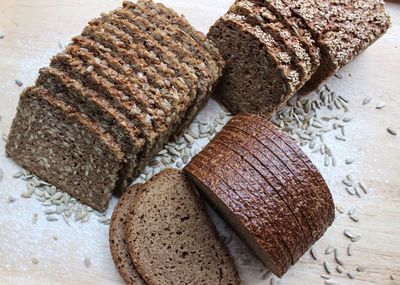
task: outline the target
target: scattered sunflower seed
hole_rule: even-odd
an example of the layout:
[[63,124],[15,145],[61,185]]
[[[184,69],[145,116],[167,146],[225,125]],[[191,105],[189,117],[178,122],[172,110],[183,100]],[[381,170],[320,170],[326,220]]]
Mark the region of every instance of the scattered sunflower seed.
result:
[[355,216],[351,215],[350,218],[352,220],[355,222],[359,222],[359,218]]
[[387,130],[388,133],[394,136],[396,136],[397,135],[397,131],[390,127],[388,127]]
[[349,158],[345,160],[345,163],[348,165],[352,164],[354,161],[353,159]]
[[371,97],[367,96],[369,97],[365,97],[362,103],[362,105],[366,105],[370,103],[371,101]]
[[16,172],[14,175],[13,173],[13,178],[21,178],[19,177],[23,176],[23,172],[21,171]]
[[335,247],[330,245],[331,246],[327,246],[329,247],[325,250],[325,254],[328,255],[334,252],[335,251]]
[[392,274],[391,276],[390,274],[390,279],[393,280],[397,279],[396,278],[394,274]]
[[334,74],[335,77],[339,79],[343,79],[343,76],[340,74]]
[[350,240],[353,242],[356,242],[360,240],[361,239],[361,235],[358,235],[354,237]]
[[53,238],[53,240],[57,241],[59,239],[58,236],[54,235]]
[[385,102],[381,101],[383,102],[379,102],[376,106],[376,109],[382,109],[386,106]]
[[352,187],[353,186],[352,182],[346,179],[343,179],[342,182],[343,184],[349,187]]
[[8,202],[10,203],[14,203],[16,200],[17,199],[13,196],[9,196],[8,198]]
[[365,186],[362,182],[359,182],[359,186],[366,195],[368,192],[367,188]]
[[46,220],[51,222],[56,221],[58,221],[58,218],[56,216],[52,215],[48,215],[46,218]]
[[332,265],[330,265],[326,260],[324,263],[324,267],[325,271],[329,274],[332,274],[333,270]]
[[349,238],[352,239],[355,237],[355,234],[349,230],[345,229],[347,230],[344,230],[344,235]]
[[337,285],[337,283],[333,281],[327,280],[326,279],[324,283],[327,285]]
[[350,243],[347,248],[347,252],[348,256],[352,256],[354,252],[354,250],[352,244]]
[[356,273],[353,271],[349,270],[347,274],[347,276],[351,279],[355,279],[356,277]]
[[331,277],[327,275],[323,274],[319,275],[324,279],[329,280]]
[[338,273],[342,273],[346,271],[345,270],[343,266],[339,265],[337,265],[336,270]]
[[336,206],[336,210],[340,213],[342,214],[346,211],[340,206]]
[[91,258],[88,257],[84,259],[84,263],[87,268],[89,268],[91,265]]
[[316,250],[314,246],[312,246],[310,250],[310,253],[314,260],[318,260],[318,255]]
[[38,214],[36,213],[34,213],[32,217],[32,224],[36,224],[38,220]]
[[358,272],[365,272],[367,269],[367,265],[360,265],[362,266],[358,266],[357,269]]
[[17,79],[16,81],[15,79],[15,83],[17,84],[17,86],[21,87],[23,84],[23,82]]
[[32,258],[31,260],[33,264],[38,264],[39,262],[39,260],[35,258]]

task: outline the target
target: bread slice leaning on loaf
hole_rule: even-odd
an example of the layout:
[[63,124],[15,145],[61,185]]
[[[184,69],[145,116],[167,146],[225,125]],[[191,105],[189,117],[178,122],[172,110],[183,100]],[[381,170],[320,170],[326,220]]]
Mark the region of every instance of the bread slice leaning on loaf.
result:
[[183,173],[177,170],[167,169],[154,177],[140,187],[141,192],[132,203],[131,210],[128,216],[127,225],[127,237],[128,245],[133,262],[138,271],[147,284],[151,285],[166,284],[210,284],[233,285],[240,284],[240,280],[234,263],[227,249],[220,239],[213,225],[209,219],[205,208],[192,185],[187,179]]

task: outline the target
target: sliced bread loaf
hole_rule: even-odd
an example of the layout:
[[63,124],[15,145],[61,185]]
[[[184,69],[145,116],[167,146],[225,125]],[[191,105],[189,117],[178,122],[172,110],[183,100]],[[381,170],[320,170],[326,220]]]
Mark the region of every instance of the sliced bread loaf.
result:
[[47,90],[41,87],[26,89],[21,96],[16,116],[13,122],[6,147],[7,153],[17,162],[30,171],[35,174],[92,207],[101,211],[105,210],[111,197],[121,168],[124,155],[113,137],[106,133],[100,131],[97,125],[71,107],[50,94]]
[[111,254],[115,265],[122,279],[129,285],[146,285],[137,271],[131,259],[128,247],[128,242],[126,238],[126,229],[127,219],[131,205],[132,205],[140,193],[138,184],[129,187],[123,195],[120,198],[113,212],[111,219],[109,233],[109,238]]
[[130,252],[135,266],[142,277],[148,285],[166,284],[240,284],[236,269],[229,252],[220,240],[218,235],[207,215],[206,211],[193,187],[180,171],[169,169],[157,175],[141,187],[142,191],[133,203],[128,217],[127,230],[127,236]]

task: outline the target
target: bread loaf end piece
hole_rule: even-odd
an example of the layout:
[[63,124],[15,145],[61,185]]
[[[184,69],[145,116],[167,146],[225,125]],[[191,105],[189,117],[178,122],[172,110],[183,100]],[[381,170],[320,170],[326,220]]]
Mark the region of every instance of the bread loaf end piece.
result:
[[84,203],[100,211],[105,211],[118,178],[124,156],[117,143],[109,134],[100,132],[94,123],[83,116],[73,108],[66,105],[50,94],[45,88],[27,88],[21,96],[16,116],[13,122],[6,147],[7,153],[18,163],[44,180],[75,197]]
[[234,113],[245,112],[262,114],[268,117],[300,87],[299,75],[296,71],[291,69],[291,59],[286,52],[282,51],[271,35],[264,33],[260,28],[254,27],[243,21],[243,16],[232,14],[226,14],[215,23],[210,29],[208,36],[220,50],[226,62],[226,66],[225,71],[216,90],[217,95],[230,111]]

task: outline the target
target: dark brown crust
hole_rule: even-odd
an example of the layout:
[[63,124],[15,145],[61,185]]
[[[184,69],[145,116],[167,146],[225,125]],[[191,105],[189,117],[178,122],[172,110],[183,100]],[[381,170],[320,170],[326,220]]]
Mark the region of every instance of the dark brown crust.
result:
[[322,198],[321,201],[325,202],[325,208],[327,209],[327,213],[323,220],[326,228],[332,224],[335,216],[333,199],[330,191],[322,176],[311,161],[297,145],[285,134],[262,117],[248,114],[241,114],[234,117],[240,120],[254,124],[256,122],[260,131],[278,146],[287,156],[290,160],[301,168],[301,165],[306,166],[311,175],[308,175],[314,179],[314,184],[319,186],[319,194]]
[[276,242],[266,241],[263,237],[268,230],[263,232],[263,234],[258,234],[263,227],[256,225],[260,222],[257,218],[253,221],[249,221],[247,216],[236,206],[235,202],[232,198],[233,193],[227,194],[223,189],[229,189],[227,185],[206,167],[198,161],[196,155],[189,164],[185,167],[185,171],[196,185],[209,201],[225,218],[235,230],[247,243],[260,258],[268,268],[278,276],[282,276],[289,268],[291,263],[286,253],[281,256],[275,257],[274,251],[278,248]]
[[[299,211],[297,207],[292,209],[293,205],[289,201],[290,197],[287,190],[284,185],[280,185],[277,179],[274,175],[280,176],[283,174],[273,173],[255,157],[254,151],[250,152],[244,147],[248,144],[240,142],[240,138],[235,133],[231,133],[224,128],[216,137],[214,143],[220,142],[235,152],[245,161],[259,173],[261,179],[257,179],[258,183],[263,183],[261,188],[265,191],[264,197],[265,198],[258,202],[262,205],[261,203],[273,199],[274,209],[275,213],[271,214],[277,221],[280,218],[286,222],[276,225],[281,230],[282,237],[285,241],[292,257],[292,263],[296,262],[301,257],[306,246],[305,236],[300,223],[296,220],[296,215],[299,215]],[[284,178],[280,178],[280,180],[284,180]]]
[[109,240],[111,255],[113,259],[115,266],[123,280],[129,285],[144,285],[144,283],[136,269],[131,259],[126,239],[126,231],[127,217],[131,204],[136,200],[136,196],[140,195],[138,183],[129,187],[120,198],[113,212],[110,223],[109,234]]
[[[275,243],[269,249],[268,253],[274,261],[281,259],[286,263],[292,263],[293,258],[290,253],[289,246],[284,237],[287,226],[287,214],[282,215],[275,215],[275,208],[280,206],[284,209],[285,206],[276,195],[271,195],[271,190],[264,194],[260,191],[261,185],[266,186],[260,175],[248,164],[244,161],[222,141],[216,140],[196,156],[196,162],[209,170],[211,175],[215,175],[225,183],[227,187],[222,189],[228,197],[234,194],[233,201],[242,206],[237,208],[237,211],[242,211],[243,216],[248,216],[251,223],[256,223],[253,228],[261,230],[261,234],[255,231],[259,238]],[[246,205],[245,209],[242,205]]]
[[[310,207],[310,205],[320,205],[317,188],[319,188],[319,184],[315,185],[313,176],[305,175],[309,172],[307,167],[304,165],[295,164],[287,158],[285,153],[280,149],[263,133],[258,131],[257,125],[248,123],[240,120],[229,121],[226,127],[231,127],[239,129],[258,140],[269,151],[263,151],[264,155],[268,155],[268,159],[276,165],[280,165],[279,169],[286,173],[286,177],[287,181],[296,181],[294,193],[299,192],[298,196],[294,196],[301,200],[296,202],[299,207],[302,214],[306,216],[306,224],[302,223],[302,226],[308,237],[307,244],[313,244],[318,235],[325,226],[322,219],[321,222],[320,214],[327,210],[323,207]],[[282,167],[286,167],[289,172],[283,170]],[[300,222],[305,219],[298,218]]]

